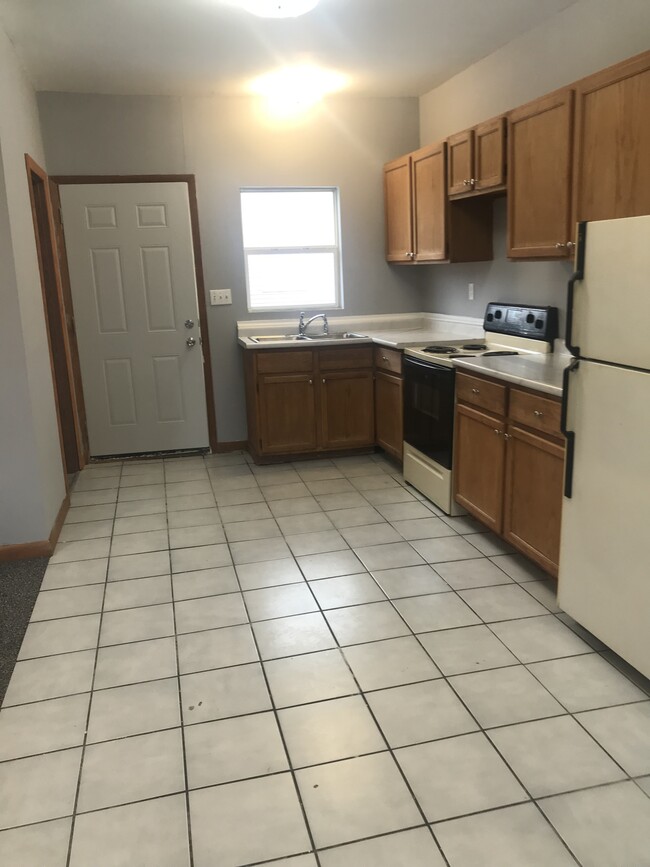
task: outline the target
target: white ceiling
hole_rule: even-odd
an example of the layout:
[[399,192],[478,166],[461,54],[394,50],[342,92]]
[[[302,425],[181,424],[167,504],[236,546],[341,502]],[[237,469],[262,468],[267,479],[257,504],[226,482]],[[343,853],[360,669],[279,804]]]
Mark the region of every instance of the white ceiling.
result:
[[575,2],[575,0],[322,0],[315,10],[297,19],[259,19],[231,5],[234,0],[0,0],[0,22],[16,47],[36,89],[123,94],[244,94],[252,78],[281,66],[307,61],[348,75],[347,93],[382,96],[418,96]]

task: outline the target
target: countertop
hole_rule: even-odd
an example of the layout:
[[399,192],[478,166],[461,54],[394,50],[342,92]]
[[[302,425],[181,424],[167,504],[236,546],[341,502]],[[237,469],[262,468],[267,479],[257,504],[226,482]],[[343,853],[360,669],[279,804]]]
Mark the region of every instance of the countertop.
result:
[[[250,338],[262,335],[267,337],[294,334],[297,330],[297,320],[269,320],[237,322],[237,336],[239,344],[246,349],[298,348],[368,344],[376,344],[397,349],[424,345],[428,343],[462,339],[472,340],[483,339],[484,333],[481,320],[473,318],[450,316],[439,314],[417,313],[413,314],[387,314],[368,316],[329,316],[329,332],[337,333],[352,332],[363,336],[356,338],[295,340],[290,338],[286,340],[276,339],[258,343]],[[310,330],[319,328],[322,323],[314,323]]]
[[453,360],[454,367],[474,373],[478,373],[558,397],[562,397],[563,387],[563,372],[574,357],[565,352],[546,354],[531,354],[512,356],[473,357]]

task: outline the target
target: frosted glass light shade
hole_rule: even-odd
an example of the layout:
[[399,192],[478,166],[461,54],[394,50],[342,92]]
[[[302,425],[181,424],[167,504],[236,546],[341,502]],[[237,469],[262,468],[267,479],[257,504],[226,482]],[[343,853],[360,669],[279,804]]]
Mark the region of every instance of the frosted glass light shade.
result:
[[249,12],[260,17],[273,18],[281,18],[298,17],[312,10],[320,0],[243,0],[241,5]]

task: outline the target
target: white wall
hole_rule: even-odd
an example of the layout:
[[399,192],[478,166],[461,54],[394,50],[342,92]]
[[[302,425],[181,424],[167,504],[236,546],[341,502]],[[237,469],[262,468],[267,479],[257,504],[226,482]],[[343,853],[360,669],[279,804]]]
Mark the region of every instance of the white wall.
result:
[[[432,143],[647,49],[650,44],[650,0],[580,0],[573,5],[465,70],[420,99],[420,145]],[[481,315],[488,301],[497,300],[565,306],[565,284],[571,267],[566,263],[509,262],[505,256],[505,202],[495,204],[495,260],[489,263],[429,267],[424,277],[426,308],[435,312]],[[476,283],[475,300],[469,303],[467,285],[470,281]]]
[[384,230],[382,164],[394,155],[414,149],[418,143],[418,104],[416,99],[336,98],[295,123],[271,121],[251,98],[149,98],[40,93],[39,108],[50,174],[164,172],[188,172],[196,175],[206,288],[232,288],[233,306],[208,308],[219,438],[222,442],[246,439],[246,426],[241,351],[235,341],[235,321],[250,318],[272,318],[273,314],[247,314],[239,202],[239,187],[254,185],[335,185],[340,187],[345,314],[418,310],[420,306],[419,275],[412,269],[391,268],[384,262]]
[[48,537],[65,494],[64,481],[41,288],[24,156],[27,152],[43,166],[44,156],[35,95],[19,64],[10,42],[0,28],[0,138],[2,183],[0,187],[0,249],[2,265],[2,330],[0,336],[0,405],[3,411],[0,426],[0,544],[42,540]]

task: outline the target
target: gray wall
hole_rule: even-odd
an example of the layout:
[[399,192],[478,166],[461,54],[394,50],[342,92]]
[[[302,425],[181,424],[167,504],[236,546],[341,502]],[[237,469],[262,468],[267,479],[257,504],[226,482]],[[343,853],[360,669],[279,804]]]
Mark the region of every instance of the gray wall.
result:
[[253,318],[274,318],[274,314],[247,314],[239,202],[239,187],[254,185],[334,185],[340,188],[345,314],[414,311],[421,308],[420,276],[415,269],[390,268],[384,261],[384,234],[382,164],[396,154],[408,152],[418,146],[418,102],[414,99],[341,98],[331,99],[298,122],[278,122],[267,118],[253,98],[149,98],[50,93],[40,93],[39,109],[50,174],[186,172],[196,174],[206,288],[232,288],[234,305],[208,308],[217,408],[218,435],[221,442],[246,438],[246,426],[241,352],[235,341],[235,321]]
[[[646,0],[581,0],[462,72],[420,98],[420,145],[434,142],[647,49],[650,35],[650,2]],[[424,308],[433,312],[482,315],[486,301],[497,300],[560,306],[563,320],[566,281],[571,269],[569,263],[511,262],[505,258],[506,205],[502,200],[495,204],[495,261],[488,263],[426,267],[423,278]],[[476,284],[474,302],[468,302],[468,281]]]
[[44,158],[35,95],[4,32],[0,28],[0,263],[0,466],[0,545],[42,540],[48,537],[65,495],[65,488],[41,289],[24,154],[28,153],[43,166]]

